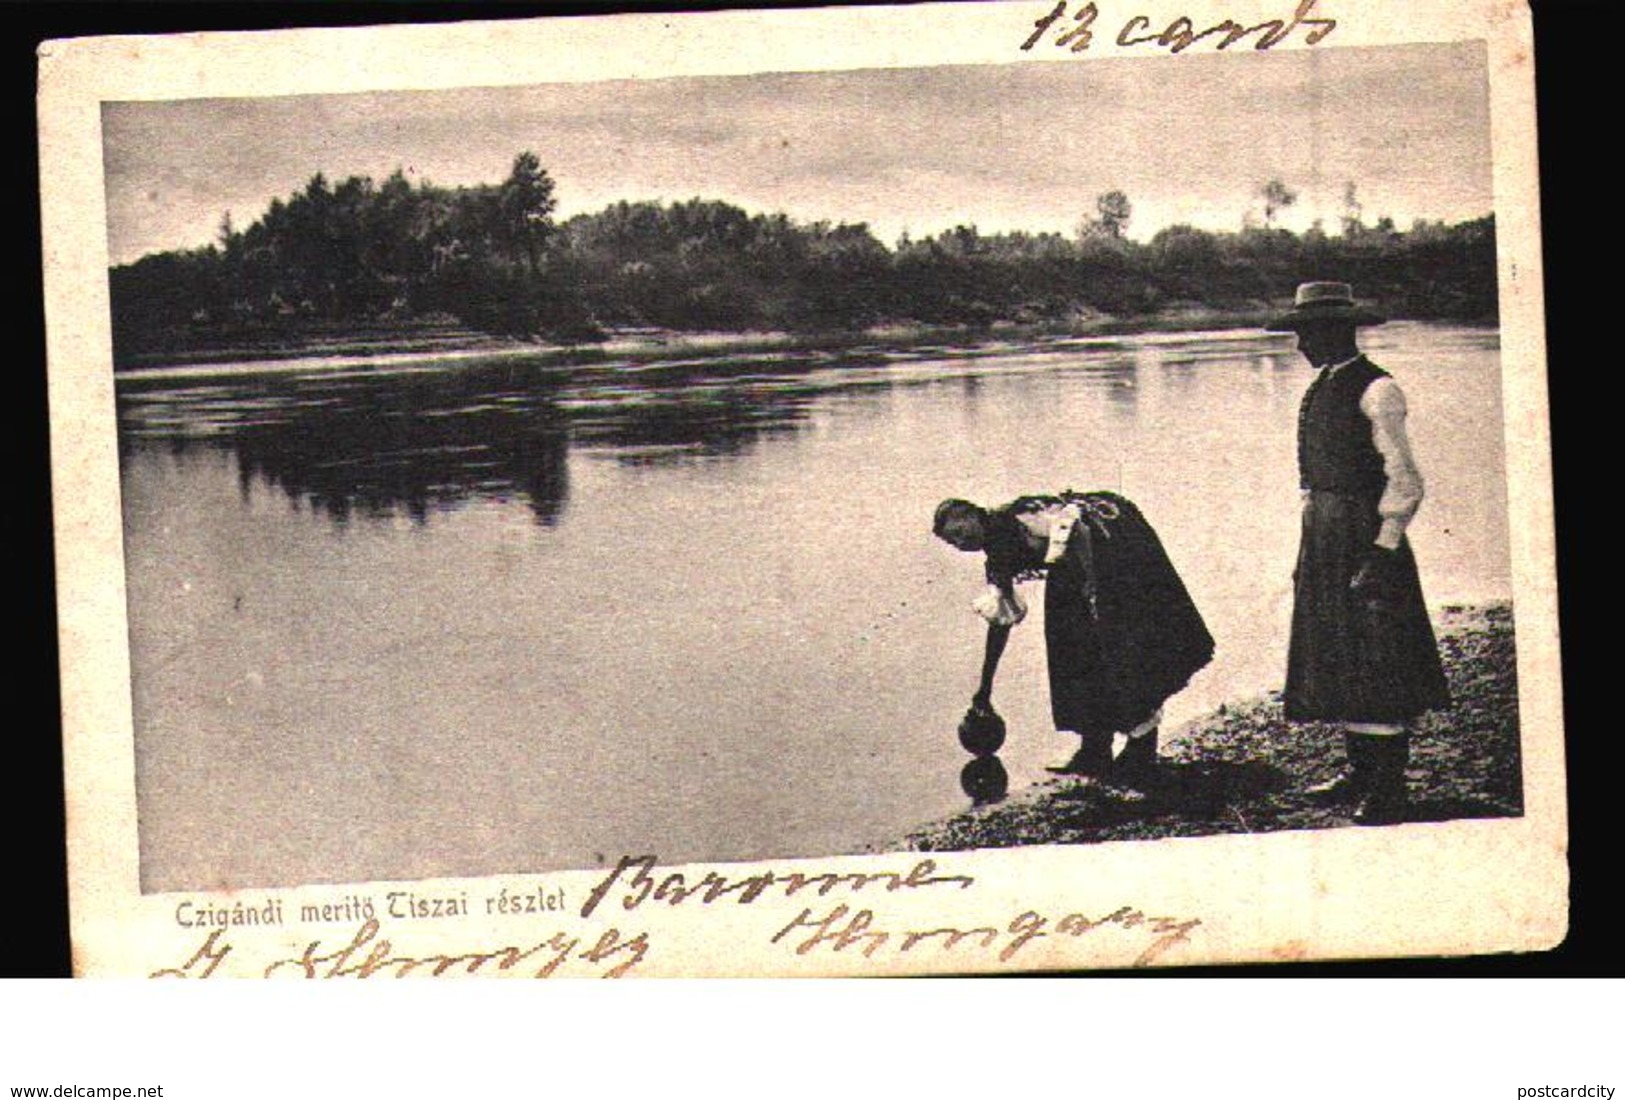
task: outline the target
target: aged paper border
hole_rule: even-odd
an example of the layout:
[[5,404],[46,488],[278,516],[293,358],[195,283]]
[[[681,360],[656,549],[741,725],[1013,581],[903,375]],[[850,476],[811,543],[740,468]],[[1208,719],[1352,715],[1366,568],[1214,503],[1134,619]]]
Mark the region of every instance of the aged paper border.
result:
[[[887,891],[882,877],[863,894],[767,891],[755,903],[620,906],[618,891],[585,920],[578,907],[604,875],[596,871],[143,897],[138,890],[133,741],[107,286],[99,104],[103,100],[263,95],[1041,60],[1063,65],[1148,52],[1119,47],[1100,33],[1086,55],[1017,50],[1048,4],[1004,3],[647,15],[52,42],[41,48],[39,114],[54,503],[74,970],[77,974],[257,973],[319,941],[323,957],[352,943],[353,926],[230,927],[205,950],[203,931],[177,925],[177,907],[325,903],[352,893],[490,896],[502,890],[562,889],[573,911],[529,917],[393,922],[328,970],[350,973],[386,937],[395,958],[425,958],[491,954],[480,974],[533,974],[549,951],[504,968],[500,950],[577,939],[581,948],[557,973],[602,974],[639,955],[631,975],[926,973],[1462,954],[1549,949],[1567,933],[1566,822],[1530,20],[1524,4],[1506,1],[1381,3],[1323,0],[1314,14],[1339,20],[1335,38],[1318,49],[1486,38],[1489,44],[1508,488],[1526,811],[1516,819],[939,855],[923,878],[969,876],[976,882]],[[992,949],[923,947],[912,953],[821,950],[803,957],[770,938],[807,906],[824,913],[839,902],[874,909],[877,929],[1008,928],[1021,914],[1105,916],[1123,908],[1172,921],[1200,920],[1185,939],[1150,953],[1152,923],[1032,939],[1004,958],[1008,934]],[[1186,14],[1203,26],[1227,17],[1249,24],[1290,15],[1291,4],[1240,0],[1230,3],[1105,3],[1102,28],[1144,13],[1155,27]],[[681,869],[692,881],[711,869],[734,880],[761,873],[908,875],[922,858],[897,854]],[[580,962],[598,944],[603,960]]]

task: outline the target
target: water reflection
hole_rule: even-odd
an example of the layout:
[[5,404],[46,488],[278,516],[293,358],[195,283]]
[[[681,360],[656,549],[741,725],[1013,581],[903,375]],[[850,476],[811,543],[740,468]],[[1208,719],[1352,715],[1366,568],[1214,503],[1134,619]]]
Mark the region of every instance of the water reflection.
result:
[[1003,800],[1008,793],[1009,775],[1002,761],[995,755],[975,757],[965,765],[960,774],[961,789],[971,800],[973,806],[984,806]]
[[615,448],[617,460],[628,465],[675,465],[700,457],[736,456],[747,452],[762,436],[795,430],[805,418],[808,396],[792,389],[748,386],[725,389],[707,387],[667,392],[637,391],[631,394],[595,393],[573,402],[569,410],[572,439],[581,444]]
[[382,518],[403,511],[421,525],[433,511],[450,509],[473,497],[523,494],[539,523],[556,524],[568,497],[567,436],[563,417],[546,401],[504,405],[425,387],[412,387],[400,393],[377,387],[351,387],[343,400],[296,405],[286,415],[245,425],[231,436],[244,486],[257,479],[282,490],[290,499],[303,500],[341,525],[353,514]]
[[1159,363],[1161,381],[1166,388],[1184,398],[1196,392],[1201,382],[1200,362],[1194,358],[1166,358]]
[[1107,399],[1107,407],[1115,419],[1132,423],[1138,415],[1139,392],[1138,381],[1138,364],[1132,355],[1116,355],[1102,362],[1097,369],[1099,384]]
[[801,430],[815,400],[837,392],[956,383],[969,411],[974,411],[987,369],[996,370],[1007,387],[1039,393],[1061,373],[1104,396],[1107,413],[1125,425],[1138,417],[1140,351],[1112,341],[1053,341],[1018,347],[995,342],[967,347],[776,352],[648,362],[603,363],[564,369],[510,359],[357,371],[196,377],[183,372],[121,375],[118,388],[121,456],[158,446],[180,455],[194,444],[236,452],[245,501],[255,483],[271,486],[342,526],[356,518],[385,519],[404,514],[420,525],[473,499],[523,498],[542,527],[560,523],[569,497],[569,456],[573,448],[605,451],[623,466],[655,467],[742,456],[766,437]]
[[804,419],[810,395],[796,382],[804,366],[777,364],[778,374],[762,373],[763,364],[732,361],[730,381],[681,370],[629,381],[622,372],[588,371],[574,377],[512,365],[337,375],[262,376],[220,384],[133,377],[121,380],[119,402],[121,459],[139,449],[161,447],[178,456],[197,446],[235,451],[244,501],[256,483],[271,486],[343,527],[356,516],[381,519],[403,514],[419,524],[474,499],[524,498],[539,525],[558,524],[569,498],[570,447],[609,448],[623,464],[656,465],[743,454],[765,434],[795,430]]

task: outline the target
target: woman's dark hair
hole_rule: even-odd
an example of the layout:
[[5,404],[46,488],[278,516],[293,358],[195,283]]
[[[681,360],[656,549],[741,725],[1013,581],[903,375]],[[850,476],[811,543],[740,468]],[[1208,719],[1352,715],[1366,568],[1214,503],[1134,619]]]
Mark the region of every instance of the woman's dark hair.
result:
[[936,509],[933,522],[933,534],[941,539],[949,521],[956,517],[973,518],[985,524],[987,513],[985,509],[971,502],[956,498],[950,498],[940,503]]

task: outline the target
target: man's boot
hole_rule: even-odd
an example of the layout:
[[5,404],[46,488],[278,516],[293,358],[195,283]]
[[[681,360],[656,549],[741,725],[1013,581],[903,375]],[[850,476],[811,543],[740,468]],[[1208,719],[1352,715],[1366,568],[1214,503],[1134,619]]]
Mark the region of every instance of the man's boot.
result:
[[1405,771],[1408,763],[1410,734],[1403,733],[1392,735],[1379,735],[1370,737],[1372,761],[1370,786],[1354,815],[1355,821],[1362,825],[1384,825],[1400,823],[1405,820],[1408,801]]
[[1374,736],[1344,731],[1346,761],[1344,770],[1331,780],[1307,788],[1306,795],[1316,801],[1329,804],[1350,804],[1358,802],[1368,791],[1372,775],[1371,742],[1379,739]]
[[1097,778],[1104,776],[1112,764],[1112,734],[1108,732],[1080,734],[1080,747],[1067,761],[1047,765],[1045,770],[1058,774]]

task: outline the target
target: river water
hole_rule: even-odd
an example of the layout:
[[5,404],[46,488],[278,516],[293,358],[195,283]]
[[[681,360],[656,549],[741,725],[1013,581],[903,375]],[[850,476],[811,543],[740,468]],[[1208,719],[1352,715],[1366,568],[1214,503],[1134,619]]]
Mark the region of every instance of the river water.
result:
[[[256,886],[592,867],[626,853],[654,852],[663,862],[765,858],[850,852],[966,806],[955,725],[978,678],[982,628],[967,606],[980,588],[980,561],[930,537],[931,510],[946,495],[998,504],[1024,492],[1111,488],[1135,499],[1158,530],[1218,642],[1217,658],[1167,708],[1165,731],[1226,701],[1279,687],[1297,526],[1294,413],[1310,374],[1285,337],[1224,333],[713,357],[557,371],[523,357],[235,371],[188,369],[120,377],[118,388],[144,889]],[[1495,331],[1398,323],[1366,331],[1366,350],[1403,382],[1429,496],[1411,531],[1431,604],[1509,597],[1498,338]],[[995,696],[1012,732],[1001,756],[1013,788],[1033,784],[1072,741],[1049,728],[1039,591],[1032,616],[1013,636]]]

